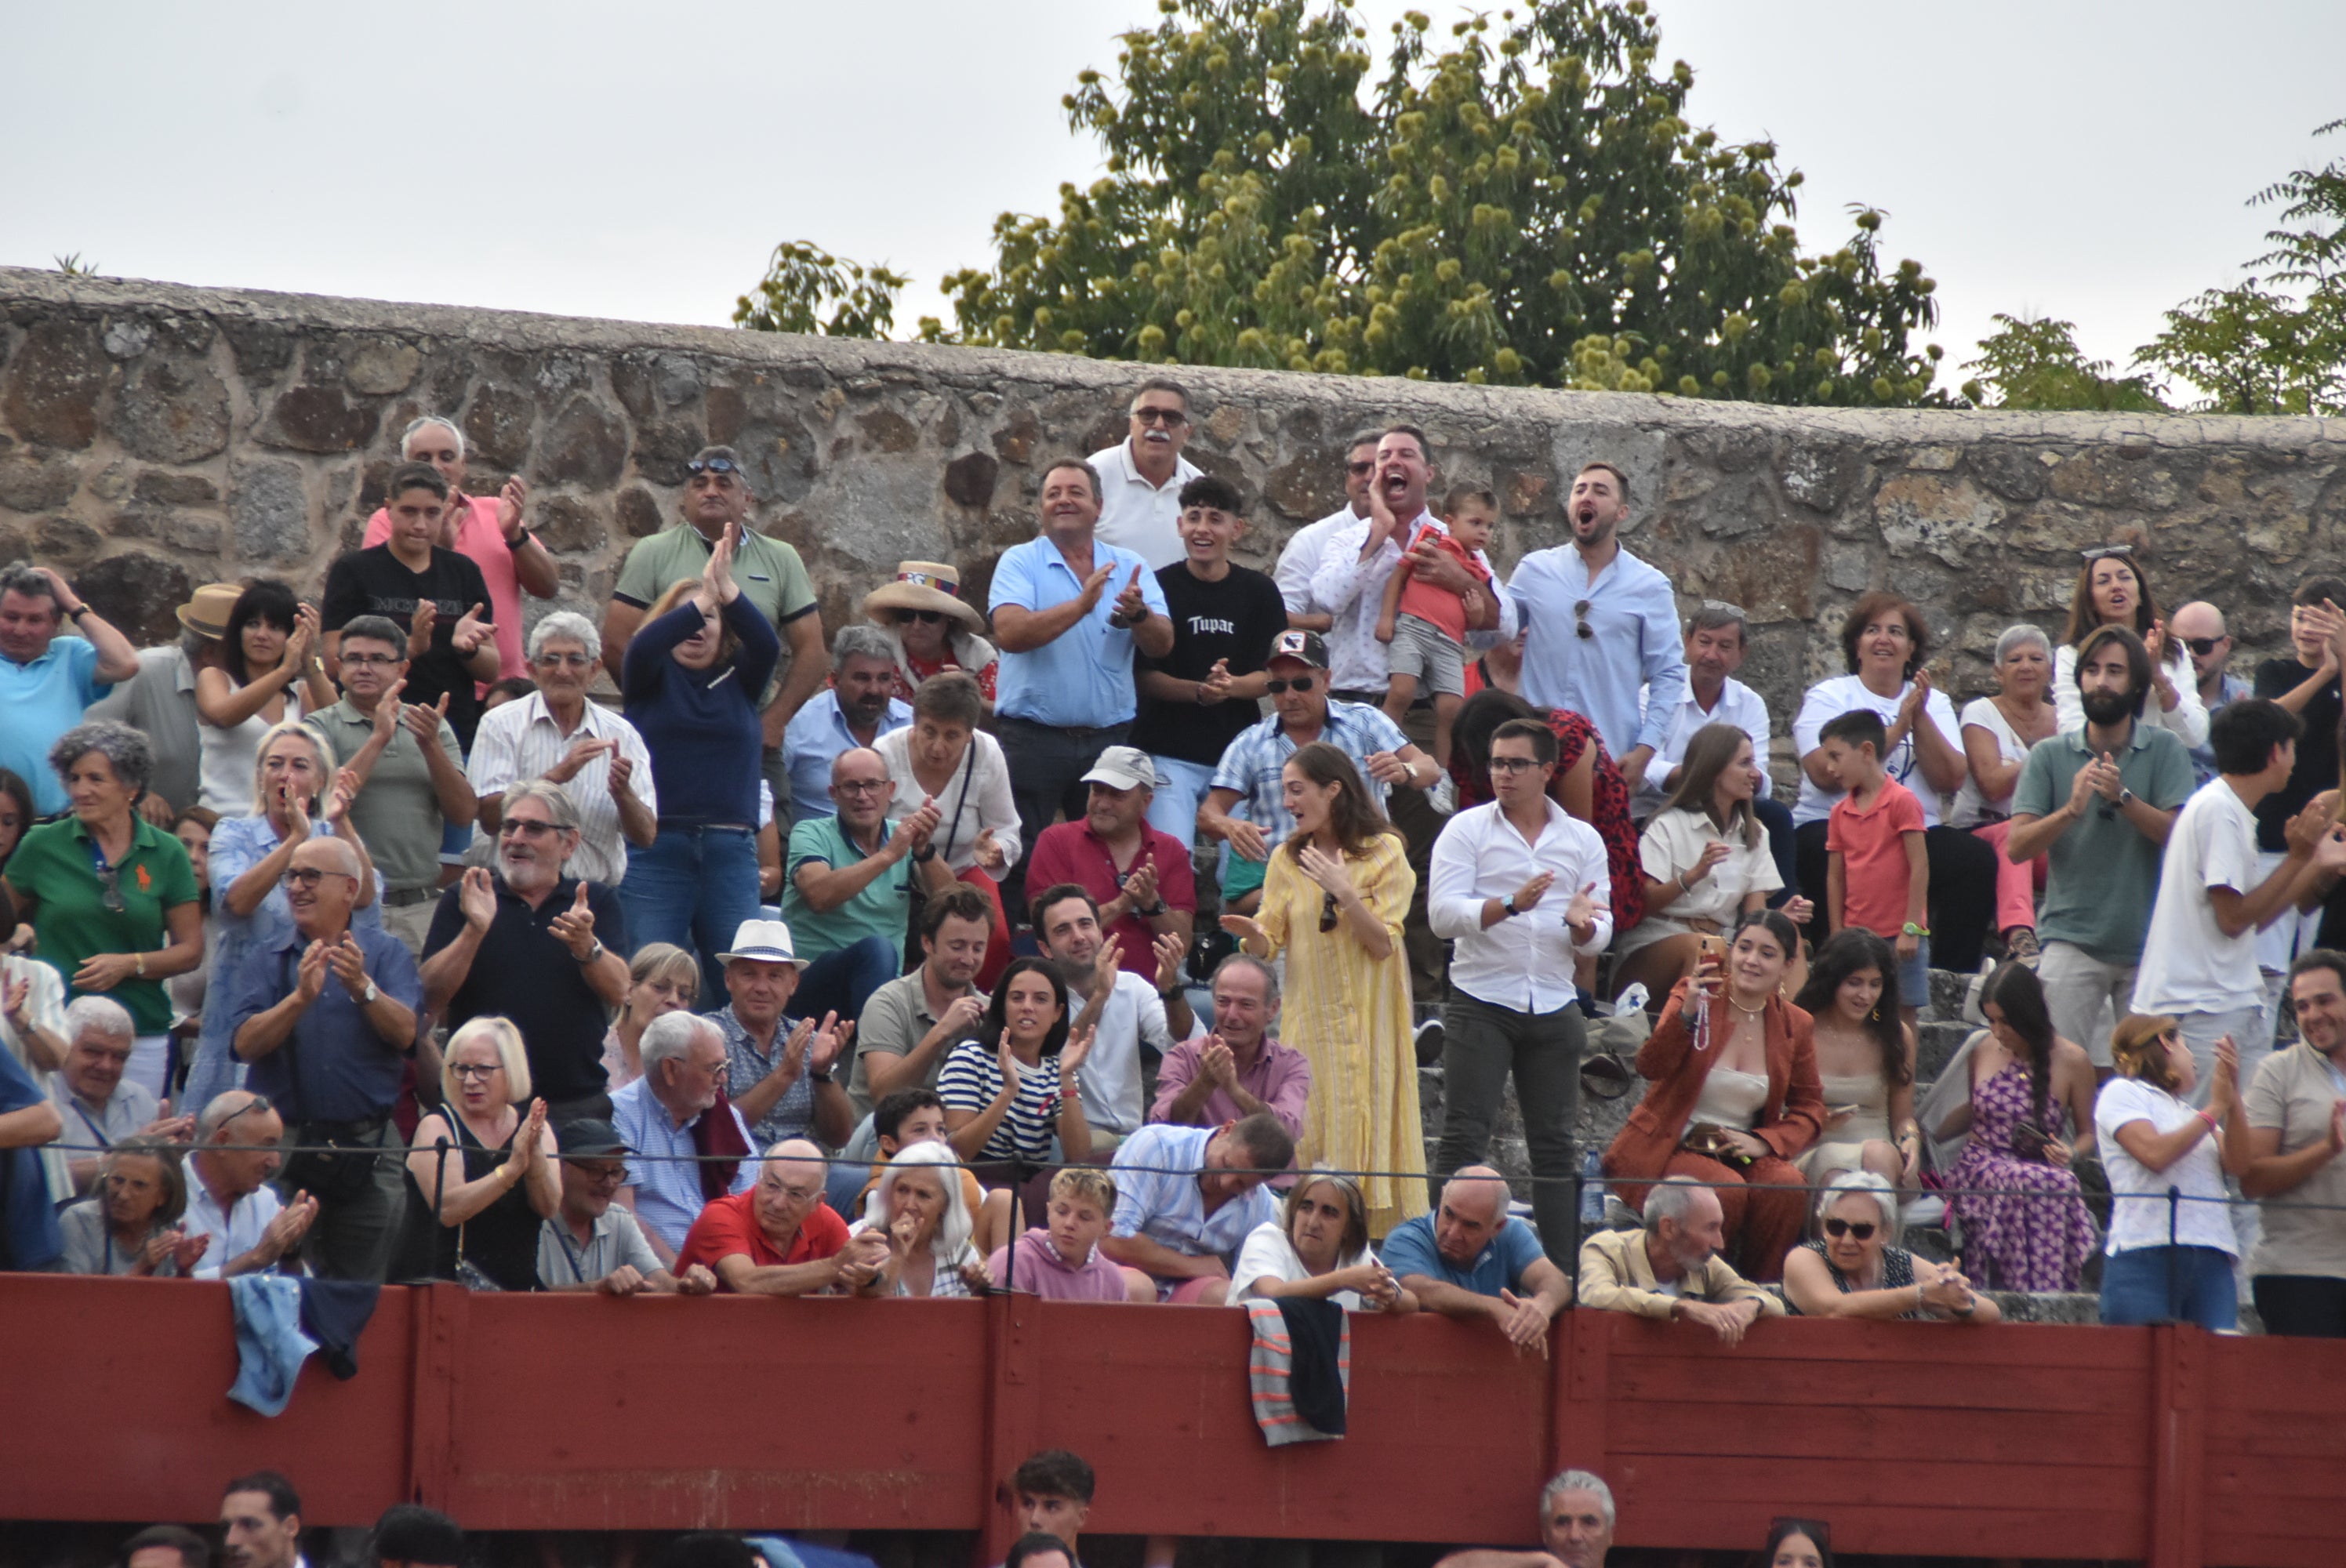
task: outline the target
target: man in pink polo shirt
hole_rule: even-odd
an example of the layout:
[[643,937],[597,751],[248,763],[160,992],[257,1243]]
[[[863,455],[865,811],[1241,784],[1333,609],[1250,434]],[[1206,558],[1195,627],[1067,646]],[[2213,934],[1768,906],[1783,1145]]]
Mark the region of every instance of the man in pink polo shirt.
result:
[[[527,677],[520,593],[550,599],[559,591],[556,567],[550,555],[522,521],[527,486],[517,475],[510,478],[496,499],[472,496],[463,490],[467,470],[464,437],[450,419],[426,415],[413,422],[403,433],[401,451],[403,460],[427,463],[439,471],[452,487],[439,544],[473,560],[479,566],[490,595],[501,678]],[[391,531],[388,510],[380,507],[369,520],[362,548],[386,543]]]

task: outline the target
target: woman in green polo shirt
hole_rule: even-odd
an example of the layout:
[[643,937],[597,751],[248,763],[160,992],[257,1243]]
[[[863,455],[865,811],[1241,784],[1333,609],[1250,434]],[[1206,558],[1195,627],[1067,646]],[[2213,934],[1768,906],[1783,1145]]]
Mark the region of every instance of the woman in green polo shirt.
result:
[[162,981],[199,967],[204,955],[199,891],[186,850],[174,835],[140,817],[134,808],[151,774],[152,754],[144,733],[124,723],[98,720],[75,727],[59,738],[48,755],[70,800],[71,815],[26,831],[0,881],[36,935],[37,953],[63,975],[70,996],[105,993],[129,1011],[138,1033],[126,1074],[160,1097],[168,1092],[169,1029],[173,1012]]

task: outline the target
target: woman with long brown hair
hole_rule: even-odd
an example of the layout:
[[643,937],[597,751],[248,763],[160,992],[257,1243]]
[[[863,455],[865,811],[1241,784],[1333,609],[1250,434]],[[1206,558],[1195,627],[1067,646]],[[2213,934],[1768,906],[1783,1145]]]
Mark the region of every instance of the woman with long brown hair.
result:
[[1427,1209],[1423,1139],[1412,1031],[1411,992],[1401,930],[1416,883],[1400,835],[1377,809],[1349,757],[1330,743],[1314,742],[1298,748],[1282,767],[1282,795],[1298,830],[1269,860],[1259,916],[1225,915],[1221,926],[1239,938],[1241,950],[1265,959],[1285,952],[1287,972],[1281,1036],[1311,1061],[1314,1083],[1297,1156],[1301,1163],[1359,1175],[1374,1238]]
[[2144,701],[2141,722],[2175,732],[2189,748],[2207,745],[2210,719],[2198,690],[2197,675],[2180,644],[2168,636],[2153,594],[2132,545],[2105,545],[2085,551],[2061,644],[2055,656],[2053,691],[2060,732],[2082,728],[2086,721],[2076,674],[2079,650],[2086,636],[2104,625],[2122,626],[2140,636],[2151,659],[2154,687]]
[[1913,1187],[1922,1144],[1914,1112],[1916,1040],[1902,1021],[1896,958],[1889,943],[1862,927],[1849,927],[1834,933],[1813,955],[1807,981],[1794,994],[1795,1004],[1811,1015],[1813,1043],[1827,1113],[1820,1140],[1796,1161],[1807,1181],[1823,1183],[1835,1174],[1871,1171],[1902,1190]]

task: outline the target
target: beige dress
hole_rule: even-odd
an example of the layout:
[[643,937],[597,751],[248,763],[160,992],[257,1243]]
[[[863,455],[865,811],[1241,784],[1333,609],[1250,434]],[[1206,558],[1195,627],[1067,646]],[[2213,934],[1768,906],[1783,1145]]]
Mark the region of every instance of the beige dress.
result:
[[1862,1145],[1869,1141],[1892,1142],[1888,1112],[1889,1088],[1882,1074],[1878,1073],[1851,1076],[1824,1076],[1820,1079],[1827,1109],[1853,1105],[1860,1108],[1838,1127],[1830,1127],[1821,1140],[1795,1161],[1804,1176],[1814,1181],[1829,1171],[1853,1171],[1862,1169]]

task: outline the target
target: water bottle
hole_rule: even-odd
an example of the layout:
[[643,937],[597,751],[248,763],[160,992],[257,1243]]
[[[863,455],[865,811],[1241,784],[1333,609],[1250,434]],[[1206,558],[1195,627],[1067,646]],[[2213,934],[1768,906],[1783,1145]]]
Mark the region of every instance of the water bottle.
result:
[[1593,1148],[1586,1152],[1582,1164],[1582,1184],[1580,1206],[1580,1218],[1584,1226],[1600,1226],[1605,1217],[1605,1191],[1602,1179],[1602,1159],[1599,1152]]

